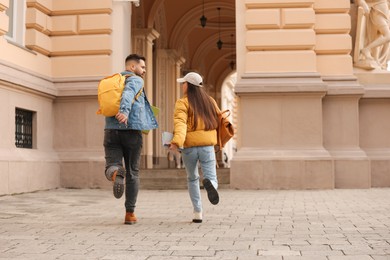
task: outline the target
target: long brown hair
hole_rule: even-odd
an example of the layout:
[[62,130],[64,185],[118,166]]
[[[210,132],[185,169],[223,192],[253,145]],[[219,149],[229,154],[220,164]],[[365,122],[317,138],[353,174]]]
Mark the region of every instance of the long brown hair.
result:
[[199,87],[187,82],[187,96],[190,108],[190,112],[192,111],[194,119],[193,126],[194,131],[197,127],[199,117],[204,122],[205,126],[205,130],[212,130],[217,128],[218,124],[217,112],[214,103],[207,93],[204,91],[203,87]]

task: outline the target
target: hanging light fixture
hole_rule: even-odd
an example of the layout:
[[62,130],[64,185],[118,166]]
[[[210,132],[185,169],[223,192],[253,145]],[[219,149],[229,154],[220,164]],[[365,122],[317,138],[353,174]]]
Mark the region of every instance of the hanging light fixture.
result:
[[200,19],[201,26],[204,28],[206,25],[207,19],[204,14],[204,0],[203,1],[203,13]]
[[217,47],[220,51],[221,50],[223,43],[221,40],[220,33],[220,10],[221,8],[219,7],[217,8],[218,12],[218,26],[219,36],[219,40],[217,42]]

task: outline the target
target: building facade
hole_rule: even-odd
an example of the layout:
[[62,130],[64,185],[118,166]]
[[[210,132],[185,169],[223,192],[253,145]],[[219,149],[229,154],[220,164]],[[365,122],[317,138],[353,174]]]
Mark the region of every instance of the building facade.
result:
[[[147,168],[163,168],[167,166],[166,153],[160,141],[161,131],[172,131],[174,101],[182,95],[175,79],[190,71],[196,71],[203,75],[206,89],[222,106],[233,111],[231,119],[238,130],[235,137],[221,157],[230,168],[231,187],[241,189],[318,189],[390,187],[390,75],[379,60],[387,62],[388,43],[373,44],[383,31],[369,25],[370,18],[361,1],[337,0],[199,0],[190,1],[169,0],[0,0],[0,133],[0,195],[63,187],[92,188],[110,186],[103,175],[104,167],[103,137],[104,119],[97,114],[97,84],[101,78],[123,70],[125,57],[134,51],[146,57],[147,72],[145,89],[151,102],[162,110],[158,118],[160,128],[145,136],[142,157],[142,167]],[[378,2],[369,1],[368,10],[389,7]]]

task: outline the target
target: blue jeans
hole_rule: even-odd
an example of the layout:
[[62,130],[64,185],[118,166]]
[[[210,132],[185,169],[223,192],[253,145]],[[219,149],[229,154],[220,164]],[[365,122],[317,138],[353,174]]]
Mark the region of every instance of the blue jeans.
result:
[[106,177],[110,179],[112,173],[120,167],[123,167],[123,160],[124,162],[126,171],[125,182],[125,204],[126,212],[134,212],[138,194],[139,186],[139,172],[140,158],[142,147],[142,133],[138,130],[125,130],[105,129],[104,136],[104,144],[106,164],[105,171]]
[[214,148],[213,146],[202,146],[198,147],[194,147],[186,148],[182,149],[182,157],[185,167],[187,173],[187,177],[188,189],[189,193],[193,206],[195,212],[202,212],[202,204],[200,190],[199,181],[198,162],[199,162],[202,170],[204,179],[209,179],[213,185],[217,190],[218,186],[218,183],[216,171],[216,162]]

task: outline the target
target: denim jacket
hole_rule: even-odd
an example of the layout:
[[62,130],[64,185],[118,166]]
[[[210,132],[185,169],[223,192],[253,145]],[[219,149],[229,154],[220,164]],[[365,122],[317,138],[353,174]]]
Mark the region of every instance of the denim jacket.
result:
[[120,112],[128,117],[127,125],[123,123],[119,123],[115,116],[105,118],[105,129],[120,129],[127,130],[125,129],[142,130],[149,130],[157,128],[158,124],[144,91],[142,89],[142,92],[136,100],[134,100],[136,95],[143,87],[144,82],[142,78],[136,75],[133,72],[125,71],[120,74],[125,75],[131,75],[126,80],[124,89],[122,94],[122,98],[120,104]]

